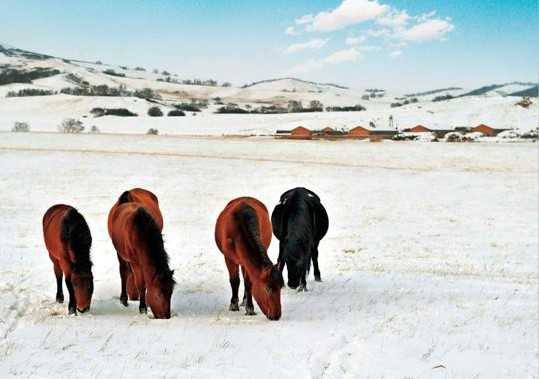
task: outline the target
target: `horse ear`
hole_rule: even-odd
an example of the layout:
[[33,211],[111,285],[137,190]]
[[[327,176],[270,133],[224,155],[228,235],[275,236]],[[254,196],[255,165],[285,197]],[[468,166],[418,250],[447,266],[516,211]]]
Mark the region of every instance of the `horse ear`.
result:
[[283,206],[282,204],[278,204],[274,209],[271,216],[271,220],[272,224],[273,232],[277,239],[280,240],[282,239],[283,229]]
[[314,204],[314,224],[316,232],[316,237],[319,242],[326,234],[328,230],[329,226],[329,221],[327,212],[323,206],[319,201]]
[[170,275],[173,276],[174,275],[174,271],[176,270],[170,270]]

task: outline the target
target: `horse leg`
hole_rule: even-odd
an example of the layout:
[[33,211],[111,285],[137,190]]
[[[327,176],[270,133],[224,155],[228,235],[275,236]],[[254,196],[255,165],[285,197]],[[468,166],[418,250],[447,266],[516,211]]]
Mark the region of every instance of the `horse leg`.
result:
[[54,271],[56,279],[57,288],[56,297],[56,302],[58,303],[62,303],[64,302],[64,298],[62,286],[62,280],[63,274],[62,270],[55,260],[54,265]]
[[74,291],[71,281],[71,277],[65,276],[65,281],[67,289],[68,289],[69,295],[68,310],[69,314],[77,314],[76,309],[76,303]]
[[129,300],[139,300],[139,295],[138,291],[132,271],[131,267],[129,266],[127,277],[127,292]]
[[147,308],[145,300],[146,288],[142,270],[140,266],[136,265],[131,265],[132,270],[138,290],[139,294],[139,313],[147,313]]
[[247,273],[246,273],[244,269],[242,269],[242,273],[244,278],[244,283],[245,291],[246,303],[245,307],[246,311],[245,315],[256,315],[254,308],[252,297],[251,288],[252,285]]
[[[243,296],[242,301],[240,304],[241,307],[244,307],[246,303],[246,299],[247,295],[245,290],[244,288],[244,292]],[[242,270],[242,276],[243,274],[243,268]]]
[[128,305],[128,299],[127,295],[126,290],[127,275],[129,274],[130,268],[127,262],[118,254],[117,254],[119,262],[119,269],[121,280],[121,291],[120,300],[123,305],[127,307]]
[[297,290],[299,292],[308,291],[307,287],[306,278],[307,273],[308,272],[304,271],[301,276],[300,280],[300,284]]
[[318,263],[318,243],[316,243],[313,249],[312,256],[312,260],[314,268],[314,273],[315,281],[320,282],[322,281]]
[[232,292],[232,296],[230,302],[229,311],[239,311],[238,298],[238,292],[240,283],[239,270],[239,266],[235,263],[227,258],[225,258],[225,262],[229,273],[229,280]]

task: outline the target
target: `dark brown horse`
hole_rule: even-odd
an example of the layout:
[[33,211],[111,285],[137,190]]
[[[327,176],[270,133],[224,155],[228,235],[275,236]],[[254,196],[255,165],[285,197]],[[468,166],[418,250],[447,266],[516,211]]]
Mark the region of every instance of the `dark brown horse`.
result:
[[243,197],[231,201],[220,214],[217,220],[215,231],[215,238],[218,247],[225,257],[225,262],[227,266],[232,292],[231,303],[229,309],[233,311],[239,311],[238,289],[240,284],[239,267],[241,266],[244,279],[247,315],[255,315],[252,299],[253,295],[263,313],[271,320],[278,320],[281,315],[280,293],[284,283],[281,271],[273,265],[267,254],[267,250],[270,244],[272,235],[272,229],[267,210],[263,203],[254,198]]
[[62,287],[62,275],[64,276],[69,295],[68,309],[70,314],[76,314],[76,310],[82,313],[89,310],[93,291],[92,263],[90,257],[90,251],[92,240],[89,228],[83,216],[74,208],[68,205],[58,204],[48,209],[43,218],[43,230],[45,243],[50,258],[53,263],[57,286],[56,301],[63,304],[64,298]]
[[127,306],[126,283],[129,270],[131,270],[139,295],[139,310],[142,314],[147,312],[146,301],[156,318],[170,318],[170,301],[174,286],[173,271],[169,270],[168,256],[165,250],[160,228],[148,209],[135,202],[128,202],[119,205],[112,210],[110,216],[110,232],[113,244],[117,252],[120,261],[121,289],[121,303]]
[[[120,204],[128,202],[133,202],[141,204],[153,217],[161,232],[163,228],[163,218],[160,210],[157,196],[151,192],[147,190],[139,188],[135,188],[123,193],[122,194],[114,205],[109,213],[108,222],[108,227],[109,235],[112,239],[111,230],[111,216],[113,212]],[[126,288],[129,300],[139,300],[139,294],[130,268],[127,272]],[[125,299],[121,301],[127,306],[127,296]],[[120,262],[120,268],[121,270],[122,263],[121,259],[118,255]]]

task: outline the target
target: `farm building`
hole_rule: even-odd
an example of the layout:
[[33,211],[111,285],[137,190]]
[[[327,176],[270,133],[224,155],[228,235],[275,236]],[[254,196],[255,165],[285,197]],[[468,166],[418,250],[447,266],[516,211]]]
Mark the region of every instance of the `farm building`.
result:
[[403,130],[406,132],[417,133],[427,133],[432,132],[432,130],[420,124],[419,124],[414,127]]
[[505,131],[510,129],[502,129],[494,128],[484,124],[481,124],[471,129],[472,132],[479,132],[485,135],[486,136],[495,136],[504,131]]
[[361,126],[357,126],[348,131],[347,138],[359,139],[363,139],[368,138],[371,132],[370,130],[366,128]]
[[336,130],[330,127],[323,128],[325,129],[314,131],[312,133],[315,137],[332,139],[339,138],[343,137],[345,133],[339,130]]
[[312,138],[312,134],[310,130],[302,126],[299,126],[291,130],[290,134],[290,138],[295,139],[310,139]]

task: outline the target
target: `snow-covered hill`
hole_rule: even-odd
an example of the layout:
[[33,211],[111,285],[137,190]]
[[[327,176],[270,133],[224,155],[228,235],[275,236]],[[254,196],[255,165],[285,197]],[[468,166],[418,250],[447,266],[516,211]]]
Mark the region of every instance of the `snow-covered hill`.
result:
[[[109,116],[88,121],[106,131],[145,132],[150,126],[172,134],[233,134],[239,132],[262,134],[285,128],[303,125],[314,128],[330,126],[336,128],[348,128],[373,122],[380,128],[388,128],[388,120],[391,115],[396,126],[403,128],[423,124],[433,129],[485,123],[498,128],[515,128],[527,130],[537,127],[538,107],[536,97],[527,109],[515,104],[520,98],[505,95],[529,89],[533,83],[512,83],[486,86],[478,89],[451,87],[426,91],[409,91],[405,93],[393,93],[380,89],[354,89],[330,83],[316,83],[293,78],[265,80],[240,87],[207,85],[202,81],[187,85],[181,75],[165,72],[155,72],[139,67],[116,66],[98,62],[87,62],[50,56],[0,45],[0,130],[10,130],[16,120],[30,122],[33,130],[56,130],[56,126],[66,117],[91,118],[90,111],[94,107],[111,108],[126,108],[142,117],[127,120]],[[308,106],[312,100],[320,101],[325,107],[363,105],[367,110],[362,112],[326,112],[272,115],[214,115],[214,111],[224,104],[234,103],[245,109],[273,105],[285,108],[292,99]],[[105,85],[131,94],[149,87],[160,99],[157,103],[134,97],[70,96],[58,93],[66,88],[79,89]],[[146,117],[147,109],[158,104],[164,111],[172,110],[172,105],[179,102],[188,102],[193,99],[208,101],[210,106],[194,117],[188,112],[188,117],[177,119],[159,119]],[[29,90],[52,91],[56,95],[25,97],[6,97],[8,93]],[[448,95],[452,100],[432,102],[435,98]],[[395,108],[395,103],[406,104]]]

